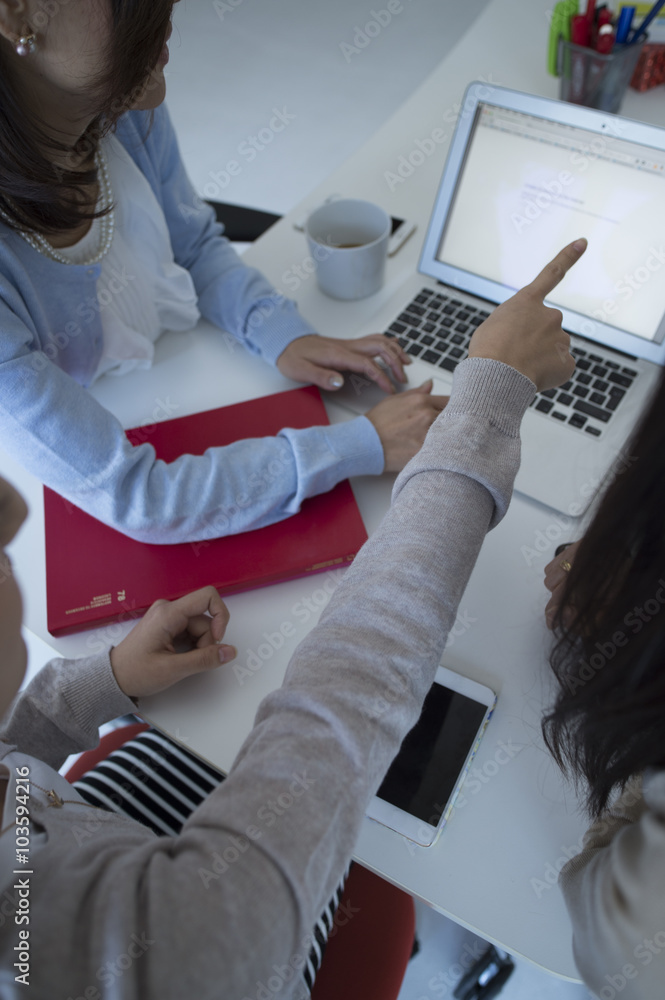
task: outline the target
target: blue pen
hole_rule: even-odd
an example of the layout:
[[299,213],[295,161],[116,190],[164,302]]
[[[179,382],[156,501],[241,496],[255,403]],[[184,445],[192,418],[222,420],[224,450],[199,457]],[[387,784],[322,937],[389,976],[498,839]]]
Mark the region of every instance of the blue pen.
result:
[[634,44],[646,31],[651,22],[656,16],[665,4],[665,0],[658,0],[653,6],[638,28],[634,29],[629,38],[627,44]]
[[622,44],[626,42],[636,10],[636,6],[623,6],[620,13],[616,29],[615,44]]

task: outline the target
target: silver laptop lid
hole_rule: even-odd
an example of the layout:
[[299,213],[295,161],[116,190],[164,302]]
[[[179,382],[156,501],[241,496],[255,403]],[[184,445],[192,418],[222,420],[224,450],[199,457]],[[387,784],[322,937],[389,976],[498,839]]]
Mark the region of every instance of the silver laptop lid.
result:
[[421,257],[419,271],[449,285],[500,303],[529,281],[559,249],[579,236],[586,236],[590,243],[584,256],[547,300],[562,310],[565,329],[637,357],[665,365],[665,130],[583,107],[474,82],[466,91]]

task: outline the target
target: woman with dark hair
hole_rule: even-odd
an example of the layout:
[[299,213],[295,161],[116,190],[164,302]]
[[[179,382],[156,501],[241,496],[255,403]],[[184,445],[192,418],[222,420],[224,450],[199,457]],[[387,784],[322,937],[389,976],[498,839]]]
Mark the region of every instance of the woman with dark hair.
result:
[[[152,542],[180,542],[247,530],[293,515],[305,497],[324,492],[349,476],[399,470],[417,449],[445,400],[430,396],[431,385],[383,401],[367,415],[332,427],[282,431],[277,437],[246,441],[167,464],[156,460],[151,444],[130,446],[119,423],[85,390],[98,376],[149,366],[161,332],[191,330],[202,315],[292,378],[332,389],[342,384],[339,369],[362,372],[390,391],[393,384],[374,359],[379,355],[397,380],[403,380],[407,356],[396,342],[378,334],[348,342],[317,336],[292,303],[273,289],[258,272],[244,265],[221,234],[211,209],[197,198],[186,175],[164,101],[172,0],[0,0],[0,438],[3,448],[49,486],[96,517],[137,539]],[[268,483],[263,471],[275,461],[282,472]]]
[[545,614],[557,637],[551,660],[560,688],[555,705],[543,722],[544,737],[558,764],[578,781],[594,823],[586,833],[583,850],[561,871],[561,883],[574,924],[576,961],[586,981],[600,997],[659,998],[665,993],[665,477],[665,375],[627,449],[627,457],[607,487],[591,525],[581,541],[561,552],[546,568],[545,582],[552,595]]

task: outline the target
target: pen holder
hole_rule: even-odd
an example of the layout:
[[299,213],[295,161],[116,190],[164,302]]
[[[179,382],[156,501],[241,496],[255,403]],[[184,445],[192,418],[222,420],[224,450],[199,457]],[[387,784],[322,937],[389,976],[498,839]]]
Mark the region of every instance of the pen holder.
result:
[[558,48],[558,61],[557,68],[560,79],[560,99],[611,113],[617,113],[643,48],[643,43],[617,46],[610,55],[603,55],[593,49],[575,44],[560,38]]

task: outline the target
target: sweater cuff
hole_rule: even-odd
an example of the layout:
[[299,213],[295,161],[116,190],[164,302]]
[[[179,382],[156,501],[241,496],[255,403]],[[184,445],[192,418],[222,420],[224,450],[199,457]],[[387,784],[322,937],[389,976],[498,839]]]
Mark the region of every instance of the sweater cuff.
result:
[[292,341],[304,336],[313,334],[317,332],[299,313],[294,302],[283,298],[279,305],[271,304],[272,308],[267,311],[265,305],[258,304],[249,315],[247,323],[248,332],[245,339],[254,350],[258,351],[263,359],[275,366],[280,355]]
[[326,427],[325,431],[330,448],[339,458],[339,462],[335,467],[335,480],[338,482],[354,476],[365,475],[378,475],[383,472],[385,464],[383,448],[378,434],[372,422],[364,415]]
[[520,456],[520,427],[523,414],[537,391],[534,383],[515,369],[501,362],[484,358],[470,358],[457,365],[449,403],[431,426],[422,448],[398,476],[393,491],[393,500],[413,477],[423,472],[433,471],[458,473],[473,478],[490,492],[496,506],[488,528],[492,528],[502,519],[509,505]]
[[464,360],[456,368],[450,400],[444,412],[448,414],[472,414],[489,420],[492,425],[511,437],[518,437],[523,415],[537,392],[537,387],[530,379],[505,363],[491,359],[471,357]]
[[67,696],[67,700],[78,724],[85,730],[95,729],[116,717],[135,712],[137,707],[135,702],[119,688],[111,667],[110,649],[103,653],[75,661],[75,675],[72,679]]

